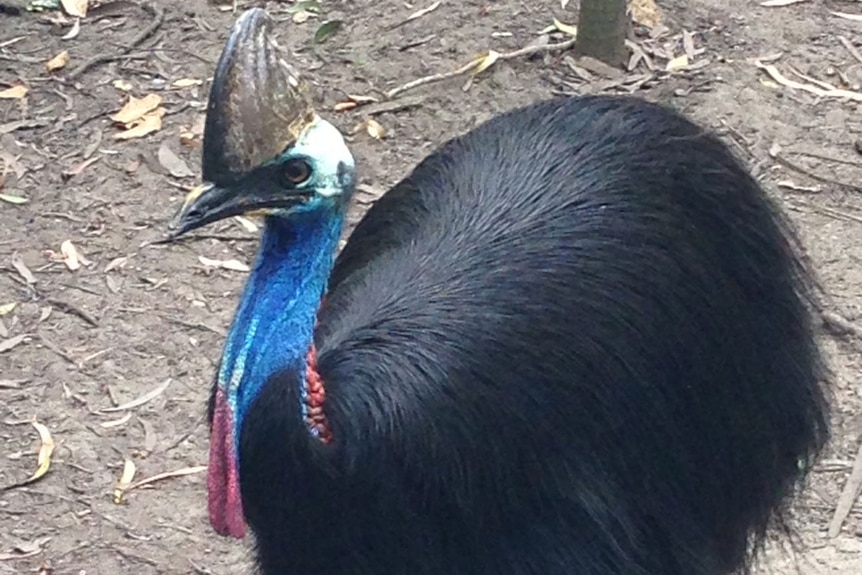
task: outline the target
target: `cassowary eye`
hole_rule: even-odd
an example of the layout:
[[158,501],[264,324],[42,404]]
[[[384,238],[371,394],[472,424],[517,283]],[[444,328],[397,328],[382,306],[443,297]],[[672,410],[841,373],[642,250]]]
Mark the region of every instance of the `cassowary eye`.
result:
[[311,169],[307,162],[303,160],[292,160],[285,163],[282,168],[282,172],[283,176],[287,182],[293,185],[298,185],[304,183],[311,176]]

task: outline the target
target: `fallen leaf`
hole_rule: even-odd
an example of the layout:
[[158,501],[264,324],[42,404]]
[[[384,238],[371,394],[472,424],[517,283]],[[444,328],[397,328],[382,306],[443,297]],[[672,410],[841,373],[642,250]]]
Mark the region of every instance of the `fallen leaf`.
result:
[[17,302],[11,302],[11,303],[0,305],[0,316],[6,315],[12,312],[17,306]]
[[372,118],[368,118],[365,123],[365,128],[368,134],[372,137],[376,139],[380,140],[386,137],[386,131],[384,127],[378,122]]
[[29,284],[35,284],[37,281],[35,277],[23,261],[19,253],[14,253],[11,259],[11,262],[13,266],[22,278]]
[[119,481],[114,490],[113,497],[114,504],[121,504],[123,495],[130,487],[136,471],[136,467],[134,463],[131,459],[125,458],[124,463],[123,470]]
[[117,89],[123,91],[130,91],[133,89],[133,85],[127,81],[122,79],[118,79],[113,82],[113,86]]
[[656,27],[661,21],[662,16],[661,11],[654,0],[631,0],[629,7],[632,18],[636,23],[651,29]]
[[80,31],[80,18],[76,18],[69,32],[62,36],[61,39],[66,40],[74,39],[79,35]]
[[66,66],[69,60],[69,55],[68,51],[64,50],[46,62],[46,69],[50,72],[55,71],[61,69]]
[[8,339],[0,340],[0,353],[8,351],[16,347],[25,341],[25,339],[30,336],[23,334]]
[[99,413],[109,413],[129,410],[141,406],[157,397],[166,390],[172,379],[168,379],[156,388],[137,398],[124,404],[114,407],[103,408],[97,412]]
[[37,468],[34,472],[28,479],[6,487],[4,489],[10,489],[27,485],[36,481],[45,476],[49,469],[51,464],[51,457],[55,448],[55,444],[48,428],[34,419],[31,423],[36,429],[39,435],[41,443],[37,459]]
[[28,90],[26,86],[20,84],[11,87],[4,90],[0,91],[0,99],[20,99],[26,96]]
[[168,147],[167,142],[163,141],[159,148],[157,156],[158,160],[162,167],[166,169],[171,176],[178,178],[185,178],[194,177],[194,173],[182,159],[178,156]]
[[88,0],[61,0],[61,3],[65,12],[69,15],[75,17],[83,18],[87,15]]
[[25,379],[18,379],[14,380],[10,379],[0,379],[0,389],[20,389],[25,382],[29,381]]
[[684,68],[689,65],[689,59],[687,55],[683,53],[683,55],[673,58],[669,60],[666,66],[666,71],[670,72],[678,70]]
[[473,71],[474,77],[492,66],[500,57],[500,53],[493,50],[489,50],[486,54],[481,57],[481,61],[479,63]]
[[761,6],[768,7],[779,7],[786,6],[803,2],[808,0],[767,0],[760,3]]
[[24,197],[20,196],[13,195],[7,194],[0,194],[0,200],[12,204],[19,205],[27,203],[28,199]]
[[441,4],[440,0],[425,8],[416,11],[410,15],[403,21],[404,23],[412,21],[417,19],[437,9]]
[[242,216],[235,216],[234,218],[247,232],[252,233],[257,233],[259,230],[259,226],[247,218]]
[[559,31],[574,37],[578,36],[577,35],[577,27],[563,23],[554,17],[553,24],[554,28]]
[[119,111],[110,118],[118,123],[123,124],[127,126],[135,121],[143,118],[144,116],[158,108],[162,101],[162,97],[157,94],[150,94],[140,99],[130,96],[128,101]]
[[117,268],[121,268],[125,266],[129,259],[127,256],[124,256],[115,258],[108,263],[104,269],[104,273],[107,273]]
[[114,135],[113,138],[119,140],[125,140],[143,137],[157,131],[161,130],[162,126],[162,117],[165,112],[164,108],[159,108],[141,118],[133,127],[123,132]]
[[316,31],[313,38],[314,43],[322,43],[327,40],[339,30],[340,30],[344,23],[342,20],[332,20],[323,23]]
[[853,21],[862,21],[862,14],[855,14],[840,12],[836,12],[832,11],[831,14],[837,17]]
[[314,14],[309,11],[304,10],[293,13],[292,17],[292,21],[296,24],[302,24],[308,21]]
[[128,486],[124,491],[127,492],[140,487],[159,481],[171,478],[185,476],[200,473],[206,470],[207,466],[197,466],[184,468],[178,470],[160,473],[141,480]]
[[82,262],[82,258],[75,247],[69,239],[62,242],[60,249],[63,261],[69,270],[74,271],[80,269]]
[[333,109],[337,112],[342,112],[352,110],[359,106],[356,102],[352,101],[342,101],[344,102],[339,102],[334,105]]
[[182,88],[195,86],[199,86],[203,84],[203,80],[188,78],[184,78],[176,81],[173,84],[174,87]]
[[249,266],[242,262],[236,259],[222,260],[211,259],[204,256],[199,256],[199,261],[204,265],[210,267],[216,267],[239,272],[249,272],[250,270]]
[[[848,99],[856,101],[862,101],[862,93],[853,91],[835,88],[824,82],[820,82],[821,86],[816,86],[809,83],[798,82],[787,78],[773,65],[765,64],[762,61],[756,60],[755,65],[766,72],[773,80],[783,86],[795,89],[807,91],[821,97],[831,97]],[[824,87],[829,85],[829,89]]]
[[117,419],[99,423],[100,427],[107,429],[120,426],[126,423],[131,419],[132,413],[127,411],[125,415]]

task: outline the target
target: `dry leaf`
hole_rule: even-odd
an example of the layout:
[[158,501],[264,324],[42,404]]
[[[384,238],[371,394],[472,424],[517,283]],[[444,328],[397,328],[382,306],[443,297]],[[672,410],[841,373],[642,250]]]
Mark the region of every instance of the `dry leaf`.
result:
[[554,29],[574,37],[578,36],[577,35],[577,27],[563,23],[554,17],[553,24],[553,29],[549,31],[553,31]]
[[188,78],[184,78],[178,80],[173,83],[173,87],[182,88],[195,86],[199,86],[203,84],[203,80]]
[[441,4],[440,0],[423,9],[418,10],[406,18],[402,23],[406,23],[417,19],[437,9]]
[[150,94],[140,99],[130,96],[128,101],[119,112],[110,117],[117,123],[123,124],[127,127],[132,123],[157,109],[162,101],[162,97],[157,94]]
[[689,65],[689,59],[687,55],[683,53],[683,55],[673,58],[667,63],[666,67],[666,71],[670,72],[682,69]]
[[86,16],[88,5],[88,0],[61,0],[61,3],[65,12],[70,16],[82,18]]
[[661,22],[662,16],[661,11],[654,0],[630,0],[629,10],[632,18],[635,22],[650,29],[655,28]]
[[178,178],[185,178],[194,177],[194,174],[185,162],[168,147],[167,142],[162,142],[157,153],[158,160],[162,167],[166,169],[171,176]]
[[473,76],[477,75],[491,67],[500,57],[500,53],[493,50],[489,50],[486,54],[480,57],[481,59],[476,67],[473,71]]
[[0,316],[6,315],[12,312],[17,306],[17,302],[11,302],[11,303],[0,305]]
[[8,379],[0,379],[0,389],[21,389],[22,385],[28,381],[27,379],[14,379],[16,380]]
[[26,86],[22,85],[16,85],[11,87],[4,90],[0,91],[0,99],[20,99],[26,96],[28,90]]
[[104,422],[100,423],[100,427],[107,429],[120,426],[126,423],[131,419],[132,413],[127,411],[125,415],[117,419]]
[[368,134],[372,137],[376,139],[380,140],[386,137],[386,131],[384,127],[378,122],[372,118],[368,118],[365,123],[365,128]]
[[134,88],[131,83],[127,81],[122,79],[118,79],[113,82],[113,86],[119,90],[124,91],[130,91]]
[[24,342],[29,335],[23,334],[8,339],[0,340],[0,353],[2,353],[10,350]]
[[70,240],[66,240],[62,242],[60,249],[63,261],[69,270],[74,271],[80,269],[81,265],[89,262],[79,254],[77,250]]
[[124,465],[121,477],[117,485],[114,490],[113,499],[115,504],[121,504],[123,495],[129,488],[136,472],[136,468],[134,462],[127,458],[124,461]]
[[211,259],[204,256],[199,256],[199,261],[204,265],[210,267],[216,267],[228,270],[242,272],[249,272],[250,270],[249,266],[242,262],[236,259],[222,260]]
[[313,15],[310,11],[302,10],[297,12],[292,15],[292,19],[294,23],[299,24],[304,23],[310,19]]
[[11,262],[13,266],[22,278],[29,284],[36,284],[36,278],[25,264],[19,253],[14,253],[11,259]]
[[259,230],[259,226],[247,218],[242,216],[235,216],[234,218],[244,229],[250,233],[257,233]]
[[803,2],[808,0],[767,0],[760,3],[761,6],[768,7],[779,7],[786,6]]
[[345,101],[336,103],[333,108],[335,112],[339,112],[348,111],[358,107],[357,103],[353,101]]
[[76,38],[80,32],[80,18],[76,18],[70,31],[61,37],[64,40],[68,40]]
[[837,17],[853,21],[862,21],[862,14],[855,14],[839,12],[835,12],[831,12],[831,14]]
[[51,461],[51,457],[55,448],[55,444],[48,428],[34,419],[31,423],[36,429],[39,434],[41,443],[37,459],[37,468],[34,472],[28,479],[6,487],[8,489],[24,486],[34,482],[45,476],[50,467]]
[[128,486],[124,491],[127,492],[140,487],[159,481],[170,478],[190,475],[200,473],[206,470],[207,466],[197,466],[193,467],[188,467],[173,471],[161,473],[155,475],[141,480]]
[[69,60],[69,55],[68,51],[64,50],[49,60],[46,64],[46,69],[50,72],[55,71],[61,69],[66,66]]
[[127,256],[124,256],[115,258],[108,263],[104,269],[104,273],[107,273],[117,268],[121,268],[125,266],[129,259]]
[[105,408],[98,411],[98,413],[109,413],[123,411],[138,407],[152,400],[165,391],[171,382],[171,379],[168,379],[156,388],[133,400],[124,404],[114,407]]
[[[862,101],[862,93],[832,87],[825,89],[821,87],[791,80],[782,75],[775,66],[766,64],[758,60],[755,65],[766,72],[774,81],[786,87],[807,91],[821,97],[828,97],[843,98],[858,101]],[[818,81],[822,85],[830,86],[828,84]]]
[[125,140],[143,137],[159,130],[162,128],[162,118],[166,110],[160,107],[145,116],[131,128],[123,132],[114,135],[113,138],[119,140]]

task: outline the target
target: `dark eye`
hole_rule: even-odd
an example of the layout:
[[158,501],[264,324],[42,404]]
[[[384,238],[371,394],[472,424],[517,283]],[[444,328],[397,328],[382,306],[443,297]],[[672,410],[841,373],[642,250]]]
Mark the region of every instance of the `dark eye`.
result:
[[291,160],[282,165],[282,173],[287,182],[294,185],[298,185],[308,180],[311,174],[311,169],[307,162],[303,160]]

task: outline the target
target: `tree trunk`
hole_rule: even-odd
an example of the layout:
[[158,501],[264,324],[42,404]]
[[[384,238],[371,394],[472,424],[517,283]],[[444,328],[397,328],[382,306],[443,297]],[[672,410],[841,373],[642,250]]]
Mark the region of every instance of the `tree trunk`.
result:
[[593,57],[613,66],[621,66],[626,63],[627,53],[625,42],[628,26],[628,17],[626,13],[626,0],[581,0],[575,48],[579,55]]

